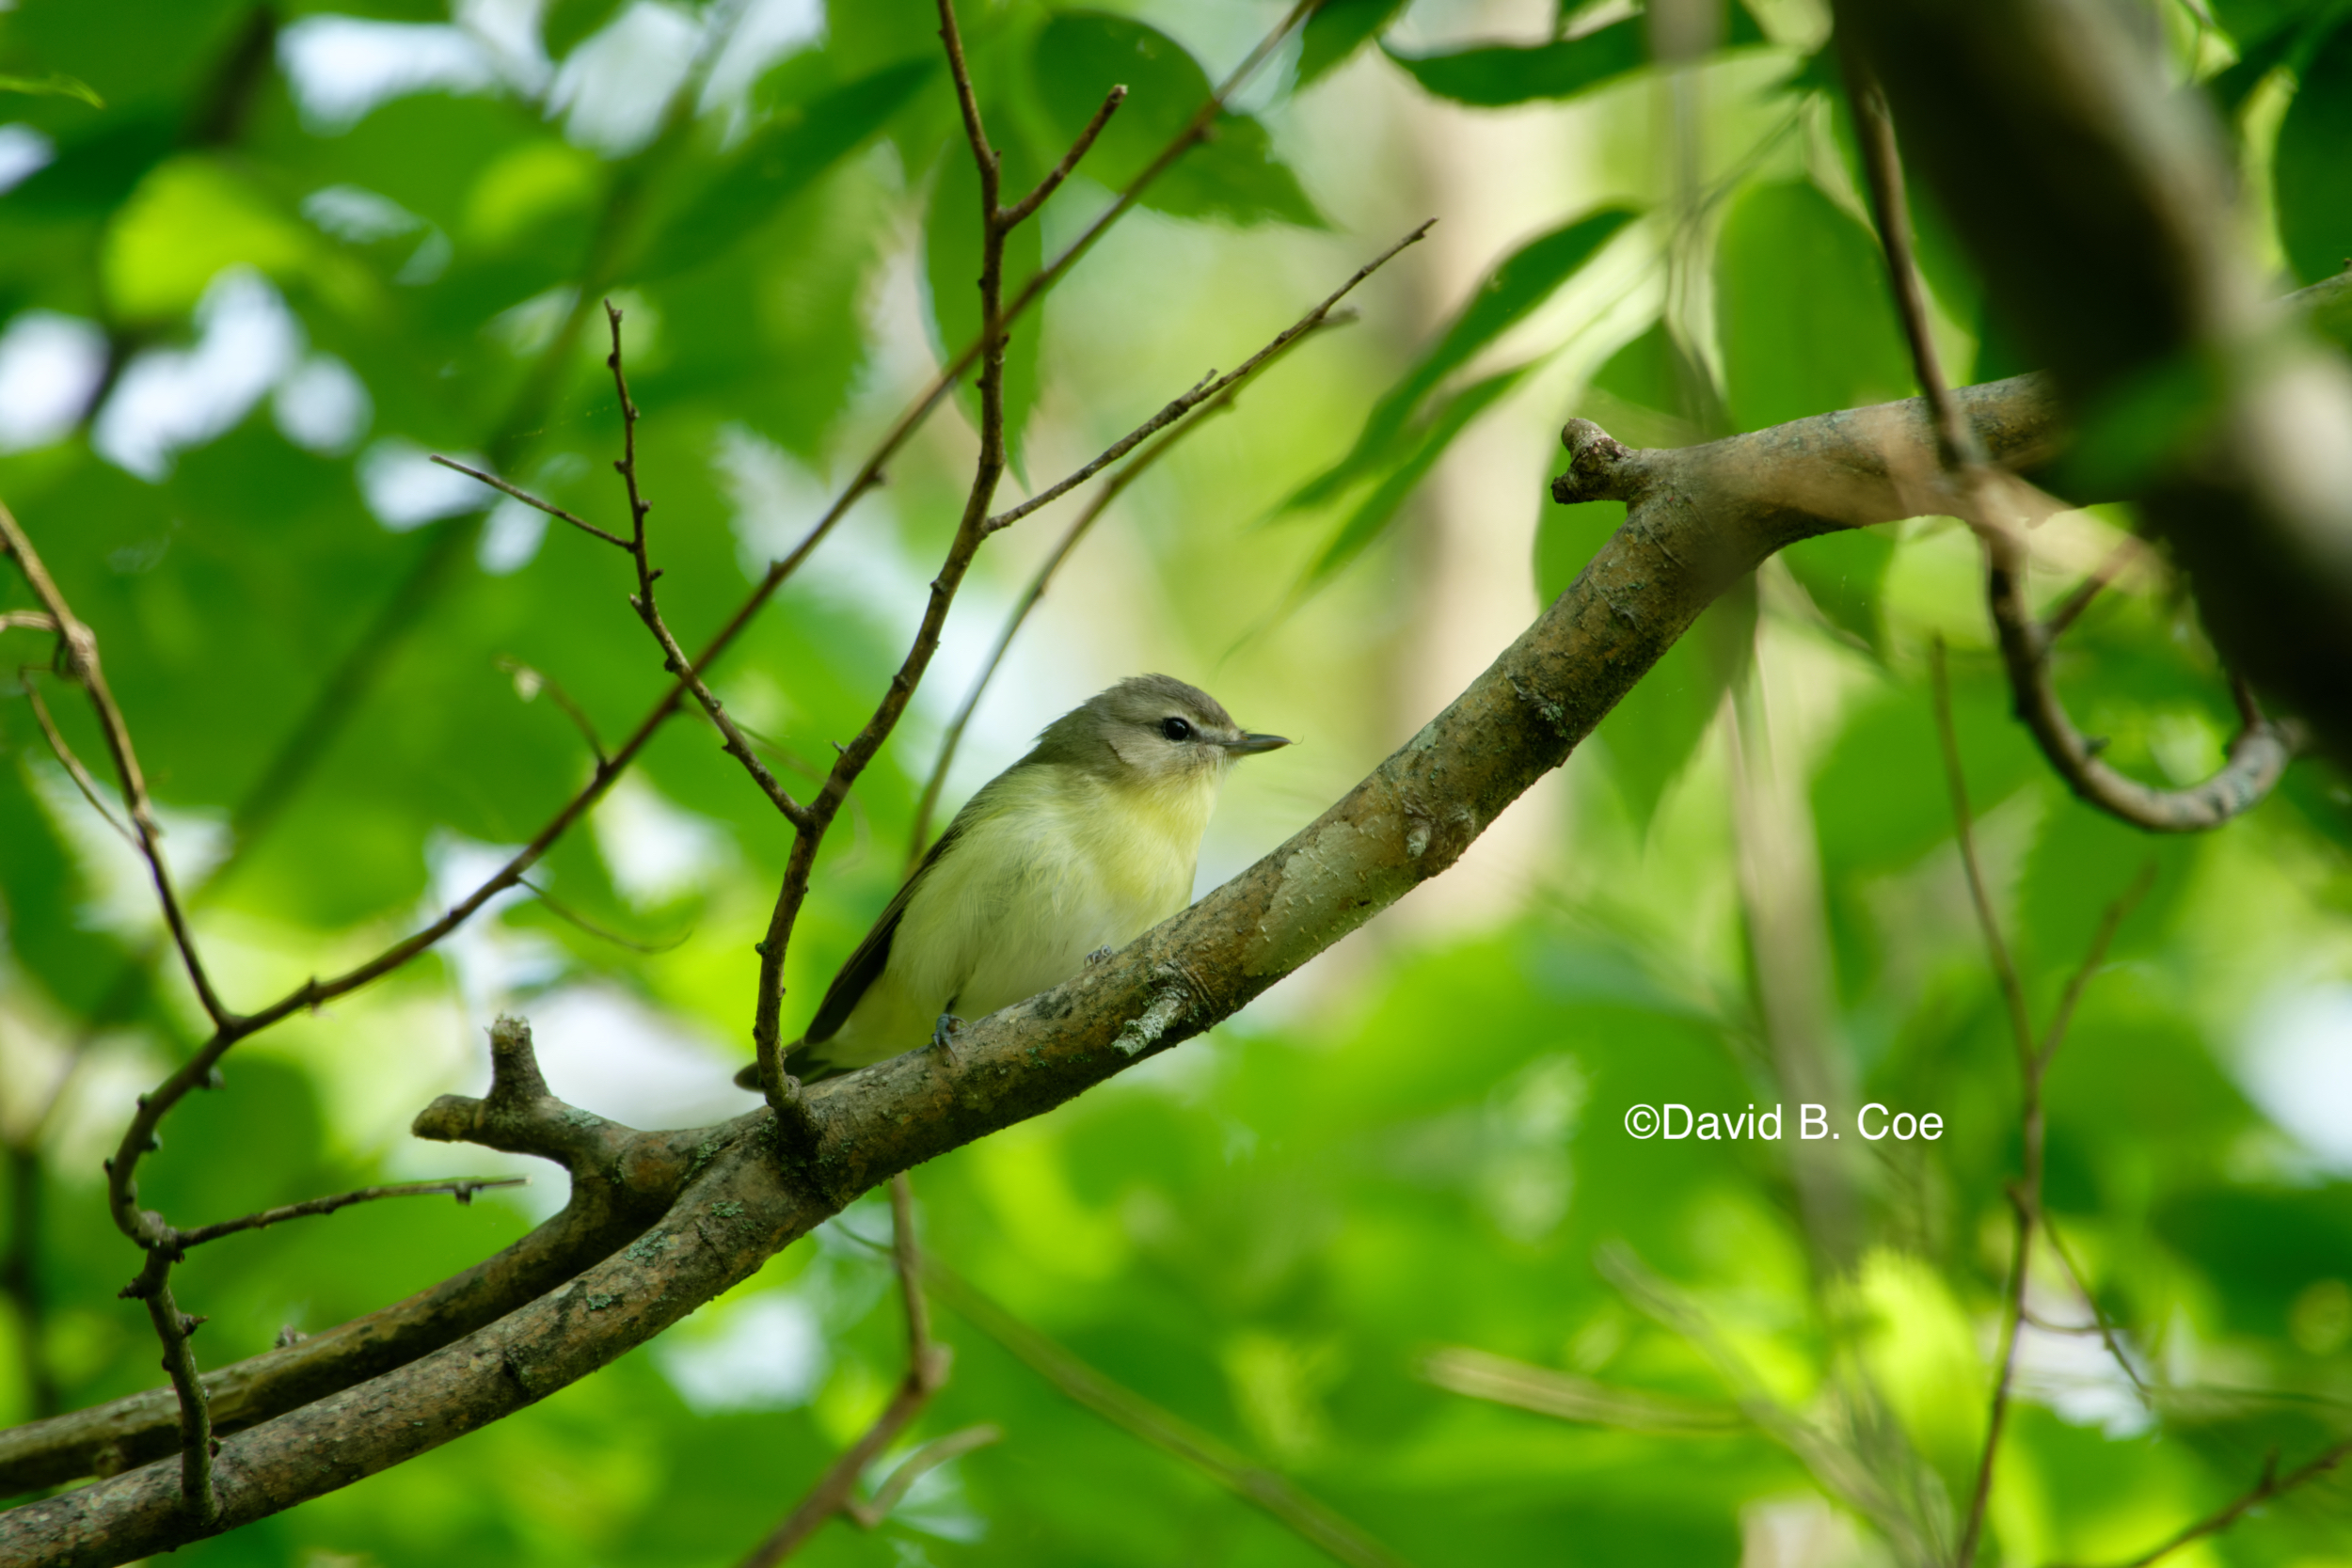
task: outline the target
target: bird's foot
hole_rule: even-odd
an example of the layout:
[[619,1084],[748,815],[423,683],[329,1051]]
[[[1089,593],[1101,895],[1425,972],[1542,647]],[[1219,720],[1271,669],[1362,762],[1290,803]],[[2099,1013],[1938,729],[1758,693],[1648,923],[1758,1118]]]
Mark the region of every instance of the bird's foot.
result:
[[1102,963],[1113,956],[1115,949],[1107,945],[1096,949],[1087,955],[1085,960],[1086,964],[1090,967]]
[[951,1062],[959,1059],[951,1037],[964,1028],[965,1021],[951,1013],[943,1013],[936,1021],[930,1042],[932,1046],[946,1053]]

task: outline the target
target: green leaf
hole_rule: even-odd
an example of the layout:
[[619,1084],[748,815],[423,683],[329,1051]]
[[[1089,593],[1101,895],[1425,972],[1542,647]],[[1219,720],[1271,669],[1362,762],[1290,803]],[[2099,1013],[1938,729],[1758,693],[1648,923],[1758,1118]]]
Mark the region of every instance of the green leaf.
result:
[[1754,430],[1817,414],[1907,396],[1913,386],[1909,356],[1896,320],[1878,246],[1867,230],[1807,181],[1752,187],[1734,204],[1718,243],[1715,266],[1718,321],[1729,413],[1738,429]]
[[1301,51],[1296,70],[1296,82],[1302,87],[1346,61],[1364,43],[1386,27],[1405,8],[1406,0],[1327,0],[1309,20],[1302,33]]
[[1474,420],[1512,388],[1532,366],[1524,365],[1483,379],[1440,402],[1407,457],[1391,471],[1349,516],[1302,581],[1302,591],[1311,591],[1341,570],[1383,532],[1397,512],[1458,435]]
[[1646,20],[1638,16],[1616,22],[1580,38],[1524,47],[1497,44],[1414,57],[1383,46],[1384,52],[1431,95],[1473,106],[1490,107],[1575,96],[1647,65]]
[[1391,447],[1437,385],[1538,307],[1637,215],[1629,209],[1608,208],[1535,238],[1503,260],[1485,279],[1436,345],[1376,404],[1353,448],[1334,467],[1306,483],[1284,503],[1287,510],[1320,504],[1391,459]]
[[1757,599],[1752,576],[1722,594],[1601,721],[1598,730],[1629,816],[1638,831],[1646,832],[1667,789],[1689,764],[1719,711],[1724,692],[1742,675],[1752,656],[1757,613]]
[[1870,529],[1848,529],[1803,541],[1780,552],[1780,557],[1823,615],[1835,626],[1877,649],[1883,649],[1883,630],[1879,611],[1881,590],[1897,550],[1893,538]]
[[[1127,18],[1091,11],[1061,11],[1039,30],[1030,56],[1037,99],[1064,147],[1073,142],[1097,112],[1112,86],[1124,85],[1129,93],[1081,166],[1088,177],[1113,189],[1125,189],[1184,130],[1213,92],[1208,76],[1195,58],[1168,35]],[[1249,117],[1219,113],[1208,138],[1159,177],[1140,198],[1142,205],[1181,217],[1212,217],[1245,225],[1269,219],[1317,228],[1324,222],[1288,167],[1276,156],[1264,127]]]
[[682,272],[724,252],[774,214],[778,208],[882,128],[930,81],[937,68],[929,58],[890,64],[800,105],[780,110],[776,119],[748,139],[651,240],[638,273],[648,279]]
[[2346,20],[2323,40],[2307,67],[2278,135],[2274,178],[2280,234],[2290,265],[2300,281],[2310,283],[2333,276],[2352,262],[2352,20]]

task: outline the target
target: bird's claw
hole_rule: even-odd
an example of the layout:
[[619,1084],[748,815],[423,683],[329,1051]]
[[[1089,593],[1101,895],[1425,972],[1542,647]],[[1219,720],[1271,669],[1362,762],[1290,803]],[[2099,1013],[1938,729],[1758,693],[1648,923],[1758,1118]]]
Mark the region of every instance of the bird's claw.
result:
[[1085,961],[1089,967],[1100,964],[1113,956],[1115,949],[1106,944],[1090,952],[1086,957]]
[[942,1013],[936,1021],[930,1042],[932,1046],[946,1053],[951,1061],[959,1060],[951,1037],[961,1032],[965,1027],[965,1021],[951,1013]]

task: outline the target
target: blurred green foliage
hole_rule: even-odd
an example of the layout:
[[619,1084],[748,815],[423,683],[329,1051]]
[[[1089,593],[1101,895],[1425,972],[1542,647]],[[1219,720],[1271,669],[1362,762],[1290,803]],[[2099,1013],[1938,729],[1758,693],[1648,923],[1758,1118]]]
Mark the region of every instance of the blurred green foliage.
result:
[[[2002,1562],[2136,1554],[2352,1430],[2352,803],[2339,774],[2300,764],[2287,788],[2226,831],[2158,843],[2071,800],[2008,712],[1970,546],[1933,519],[1796,546],[1705,617],[1571,762],[1509,818],[1521,865],[1488,909],[1432,916],[1421,895],[1209,1039],[915,1174],[926,1243],[1009,1314],[1140,1400],[1284,1477],[1407,1562],[1884,1561],[1886,1530],[1765,1409],[1828,1433],[1948,1533],[1982,1438],[2018,1163],[2017,1082],[1963,881],[1926,677],[1928,648],[1951,647],[1956,721],[1979,840],[2039,1018],[2048,1017],[2108,903],[2152,863],[2156,879],[2091,983],[2050,1082],[2048,1201],[2070,1267],[2034,1256],[2037,1316],[1994,1486],[1990,1549]],[[157,794],[198,925],[233,997],[274,995],[427,917],[524,838],[592,766],[567,700],[608,745],[663,689],[605,547],[421,466],[423,451],[470,453],[592,519],[619,509],[597,298],[626,313],[664,608],[691,645],[809,522],[942,356],[976,332],[977,182],[930,6],[30,0],[0,12],[0,122],[33,153],[0,208],[0,491],[96,630]],[[1525,451],[1520,517],[1564,414],[1670,444],[1910,392],[1835,71],[1805,7],[1728,5],[1716,55],[1692,67],[1704,138],[1688,167],[1658,139],[1666,91],[1645,21],[1577,10],[1562,35],[1497,40],[1454,9],[1333,0],[1140,210],[1018,326],[1009,377],[1023,481],[1041,485],[1148,415],[1211,364],[1232,366],[1429,208],[1470,200],[1435,155],[1411,177],[1387,167],[1493,124],[1568,145],[1581,171],[1556,198],[1534,172],[1448,271],[1418,248],[1373,283],[1363,327],[1302,349],[1132,493],[1049,601],[951,794],[1018,753],[1025,731],[1110,679],[1153,666],[1202,679],[1255,724],[1323,731],[1237,781],[1207,861],[1228,871],[1307,819],[1429,716],[1402,692],[1434,655],[1441,477],[1502,431]],[[565,1094],[625,1121],[732,1115],[752,981],[787,833],[698,725],[680,721],[542,869],[470,932],[374,990],[243,1047],[167,1125],[142,1198],[186,1226],[387,1178],[509,1167],[404,1137],[424,1103],[483,1083],[482,1026],[502,1006],[535,1018]],[[512,1420],[216,1542],[201,1563],[707,1563],[739,1556],[888,1398],[904,1354],[871,1197],[651,1348]],[[0,1122],[8,1165],[9,1309],[0,1313],[0,1420],[155,1383],[96,1164],[135,1096],[194,1045],[198,1017],[123,849],[72,792],[20,697],[0,701]],[[836,1523],[808,1561],[1274,1564],[1320,1560],[1298,1535],[1065,1396],[985,1325],[941,1312],[955,1377],[910,1441],[991,1421],[1002,1439],[939,1470],[878,1531]],[[1025,190],[1112,86],[1130,96],[1079,175],[1014,245],[1014,286],[1043,265],[1199,108],[1279,13],[1272,5],[965,8],[982,110]],[[716,683],[798,784],[864,723],[953,522],[971,437],[951,407],[744,637]],[[2185,74],[2228,116],[2272,216],[2272,259],[2304,280],[2332,273],[2348,239],[2352,18],[2340,5],[2218,0],[2167,21]],[[209,1367],[396,1300],[508,1242],[561,1198],[371,1206],[203,1249],[178,1280]],[[1795,1127],[1761,1004],[1746,856],[1810,868],[1797,910],[1830,991],[1818,1039],[1858,1100],[1942,1115],[1937,1142],[1875,1144],[1843,1166],[1867,1239],[1843,1272],[1821,1267],[1788,1155]],[[2067,697],[2119,767],[2184,783],[2214,765],[2233,722],[2227,685],[2160,564],[2124,575],[2068,638]],[[941,721],[1045,537],[984,556],[931,688],[830,841],[788,964],[789,1009],[812,1002],[894,886]],[[1563,1378],[1710,1407],[1750,1398],[1749,1420],[1665,1435],[1474,1399],[1434,1381],[1432,1352],[1466,1346]],[[2182,1561],[2296,1565],[2352,1560],[2352,1492],[2340,1480],[2275,1503]],[[1931,204],[1924,255],[1949,365],[2016,369]],[[1531,615],[1622,521],[1622,507],[1552,508],[1504,564]],[[1786,1104],[1782,1143],[1636,1140],[1628,1106]],[[2053,596],[2090,568],[2130,518],[2105,509],[2050,526]],[[1612,1246],[1665,1280],[1708,1329],[1667,1322],[1594,1265]],[[76,693],[39,672],[45,644],[3,633],[86,758],[103,751]],[[2094,1308],[2116,1326],[2145,1397],[2090,1335]],[[1779,816],[1740,807],[1766,774],[1786,782]]]

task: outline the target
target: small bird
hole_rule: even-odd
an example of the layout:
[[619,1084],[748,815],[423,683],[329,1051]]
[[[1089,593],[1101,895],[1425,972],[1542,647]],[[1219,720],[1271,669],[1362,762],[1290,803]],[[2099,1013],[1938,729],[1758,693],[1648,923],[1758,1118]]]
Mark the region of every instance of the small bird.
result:
[[[1162,673],[1123,679],[1049,725],[1027,754],[979,790],[959,813],[834,978],[803,1037],[786,1049],[785,1069],[806,1083],[833,1077],[930,1043],[946,1050],[964,1015],[982,1017],[1058,985],[1188,904],[1201,840],[1224,777],[1235,758],[1291,745],[1284,736],[1244,732],[1207,692]],[[756,1088],[756,1064],[736,1081]]]

